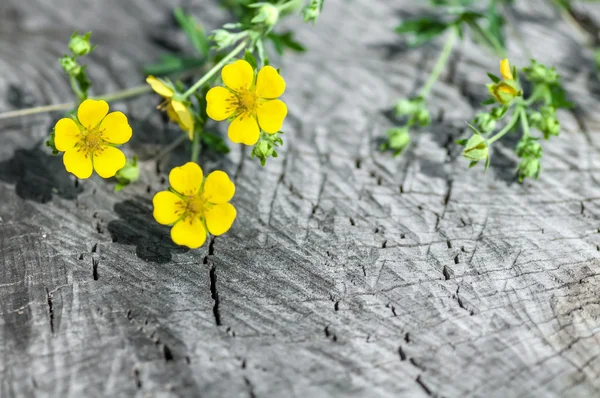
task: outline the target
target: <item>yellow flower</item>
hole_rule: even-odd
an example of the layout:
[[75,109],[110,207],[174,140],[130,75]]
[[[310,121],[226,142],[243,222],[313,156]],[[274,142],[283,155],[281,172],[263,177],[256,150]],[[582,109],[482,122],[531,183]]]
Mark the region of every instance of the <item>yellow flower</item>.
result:
[[63,161],[67,171],[72,173],[80,179],[85,179],[91,176],[93,169],[103,178],[109,178],[114,176],[118,170],[124,167],[126,163],[125,154],[114,146],[128,142],[132,134],[132,130],[128,123],[127,117],[121,112],[112,112],[108,115],[109,107],[106,101],[87,99],[81,103],[77,111],[77,121],[69,118],[63,118],[58,121],[54,130],[55,147],[59,151],[64,152]]
[[501,74],[505,80],[514,80],[514,77],[512,73],[510,64],[508,59],[504,59],[500,61],[500,68]]
[[275,68],[268,66],[263,67],[256,76],[252,67],[246,60],[239,60],[222,68],[222,79],[226,87],[214,87],[207,94],[207,115],[218,122],[229,118],[233,119],[228,130],[228,135],[232,142],[253,145],[258,141],[261,129],[269,134],[273,134],[279,131],[287,114],[287,107],[283,101],[276,99],[284,93],[286,84]]
[[505,105],[511,103],[514,98],[523,95],[516,80],[511,70],[511,66],[507,58],[500,61],[500,71],[504,80],[493,84],[489,84],[488,87],[489,91],[498,102]]
[[193,140],[194,128],[194,122],[192,114],[186,105],[181,101],[176,99],[175,91],[161,80],[153,76],[148,76],[146,81],[154,91],[165,99],[157,108],[162,111],[166,111],[170,120],[178,124],[182,130],[188,132],[190,140]]
[[195,163],[189,162],[182,166],[173,168],[169,174],[170,190],[158,192],[153,199],[154,210],[153,214],[156,221],[164,225],[173,225],[171,232],[171,238],[176,244],[186,246],[192,249],[202,246],[206,240],[207,232],[216,236],[227,233],[236,217],[236,209],[229,203],[235,192],[235,186],[225,172],[217,170],[210,173],[204,180],[202,169]]

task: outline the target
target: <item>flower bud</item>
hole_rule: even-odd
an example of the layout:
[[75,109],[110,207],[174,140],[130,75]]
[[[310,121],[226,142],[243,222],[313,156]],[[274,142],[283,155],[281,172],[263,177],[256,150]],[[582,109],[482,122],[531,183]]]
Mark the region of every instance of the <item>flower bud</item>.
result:
[[66,55],[61,58],[60,58],[59,62],[64,71],[70,76],[74,76],[78,75],[81,71],[81,67],[73,57],[70,57]]
[[503,81],[493,84],[488,84],[487,86],[490,93],[498,102],[504,105],[510,104],[513,100],[515,98],[522,95],[522,92],[518,89],[516,81]]
[[424,108],[421,108],[416,111],[413,115],[413,119],[415,123],[419,125],[421,127],[427,126],[431,123],[431,119],[430,114],[428,110]]
[[523,69],[527,76],[529,80],[535,82],[539,82],[548,84],[552,84],[558,82],[559,76],[555,69],[556,68],[549,68],[542,64],[541,64],[534,60],[532,60],[532,65]]
[[402,99],[397,101],[395,107],[395,112],[397,116],[410,115],[414,114],[418,110],[423,107],[423,103],[422,99],[418,98],[413,98],[411,99]]
[[126,165],[116,173],[115,177],[118,182],[118,184],[115,189],[117,191],[121,190],[124,187],[138,180],[140,173],[139,165],[137,161],[137,156],[134,156],[133,159],[127,159]]
[[394,155],[399,155],[410,143],[410,135],[407,127],[401,127],[397,128],[393,128],[387,131],[386,134],[388,137],[388,141],[382,149],[390,149],[394,151]]
[[223,49],[233,45],[238,40],[239,34],[230,32],[224,29],[217,29],[212,33],[211,37],[216,44],[216,49]]
[[82,56],[89,54],[96,46],[92,46],[89,40],[92,32],[89,32],[84,35],[78,35],[76,31],[72,36],[69,43],[69,48],[75,57]]
[[475,134],[468,140],[462,153],[463,157],[473,162],[475,162],[489,158],[489,150],[487,142],[484,137],[478,134]]
[[275,5],[268,3],[258,3],[255,5],[259,6],[258,11],[255,17],[250,22],[257,24],[262,24],[266,25],[268,31],[278,22],[279,16],[279,9]]
[[489,113],[482,113],[477,114],[473,122],[476,124],[483,133],[489,133],[495,130],[496,124],[496,119]]
[[538,179],[539,174],[541,166],[540,160],[536,158],[529,158],[529,157],[522,160],[517,167],[519,182],[522,182],[526,177]]
[[277,132],[273,134],[269,134],[262,132],[259,141],[255,145],[251,153],[251,158],[257,157],[260,161],[262,166],[265,166],[267,157],[271,157],[276,158],[278,155],[275,148],[283,144],[283,140],[279,136],[279,134],[284,134],[281,132]]

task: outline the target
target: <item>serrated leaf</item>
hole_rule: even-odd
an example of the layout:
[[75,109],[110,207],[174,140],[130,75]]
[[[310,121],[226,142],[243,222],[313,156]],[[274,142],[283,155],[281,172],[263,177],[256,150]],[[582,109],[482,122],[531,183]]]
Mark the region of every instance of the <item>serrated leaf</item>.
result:
[[182,8],[178,7],[173,10],[175,18],[187,37],[190,43],[198,53],[205,57],[208,55],[210,45],[206,34],[201,25],[197,23],[193,16],[184,12]]

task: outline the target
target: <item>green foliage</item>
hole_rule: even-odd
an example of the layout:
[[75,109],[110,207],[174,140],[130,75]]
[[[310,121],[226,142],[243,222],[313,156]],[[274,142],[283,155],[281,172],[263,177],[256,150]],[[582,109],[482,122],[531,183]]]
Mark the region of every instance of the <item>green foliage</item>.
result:
[[[463,155],[470,163],[470,168],[477,159],[485,155],[488,165],[490,154],[489,150],[493,143],[509,133],[518,131],[520,125],[521,137],[515,149],[515,155],[521,159],[516,171],[520,183],[526,178],[538,178],[541,170],[541,162],[543,155],[542,145],[538,142],[542,139],[547,140],[560,133],[560,124],[556,112],[557,108],[572,106],[571,105],[560,82],[560,77],[555,70],[532,60],[531,65],[522,69],[524,78],[532,89],[528,97],[514,96],[507,103],[477,114],[473,121],[474,126],[470,126],[475,133],[470,139],[457,142],[462,145],[466,145]],[[510,84],[521,92],[519,80],[502,80],[492,74],[488,74],[494,85]],[[506,115],[511,115],[510,119],[497,134],[493,134],[496,127]],[[517,79],[517,72],[514,67],[512,71],[513,76]],[[535,136],[533,129],[537,130],[541,136]],[[496,98],[493,102],[497,103],[500,99]]]
[[200,67],[206,64],[209,56],[210,46],[208,37],[202,26],[197,22],[193,16],[184,12],[183,9],[178,7],[173,10],[173,14],[182,31],[184,32],[189,43],[194,50],[195,55],[190,55],[170,53],[162,54],[157,62],[144,65],[143,70],[145,74],[157,76],[162,76],[175,73],[180,73],[187,70]]
[[386,132],[387,137],[387,141],[382,144],[380,148],[381,151],[390,150],[394,152],[394,156],[398,156],[409,146],[410,142],[410,135],[408,129],[405,125],[404,127],[398,127],[390,129]]
[[310,0],[309,4],[302,10],[302,14],[305,22],[309,22],[316,23],[317,19],[322,11],[324,4],[325,0]]
[[130,184],[138,180],[140,175],[140,170],[137,156],[135,156],[131,159],[127,159],[125,166],[116,173],[115,178],[117,180],[117,184],[115,187],[115,191],[119,191]]
[[277,154],[276,148],[283,144],[283,140],[279,136],[284,133],[280,131],[274,134],[269,134],[262,131],[259,140],[255,145],[251,153],[251,158],[258,158],[260,161],[262,166],[265,166],[267,158],[271,157],[276,158],[278,157],[278,152]]
[[76,30],[71,37],[68,46],[71,52],[71,55],[65,55],[58,60],[61,66],[70,79],[71,87],[80,102],[88,98],[88,91],[91,86],[91,83],[87,76],[86,71],[87,65],[82,65],[78,62],[78,58],[90,54],[97,46],[90,44],[91,31],[83,35],[78,35]]
[[294,39],[294,33],[291,31],[287,31],[283,33],[270,32],[267,36],[273,46],[275,50],[279,55],[283,55],[284,51],[287,49],[297,52],[305,52],[306,48],[300,43]]
[[209,41],[202,26],[196,21],[194,17],[184,12],[182,8],[178,7],[174,9],[173,13],[178,23],[185,34],[189,42],[196,51],[199,54],[203,57],[207,57],[209,52]]

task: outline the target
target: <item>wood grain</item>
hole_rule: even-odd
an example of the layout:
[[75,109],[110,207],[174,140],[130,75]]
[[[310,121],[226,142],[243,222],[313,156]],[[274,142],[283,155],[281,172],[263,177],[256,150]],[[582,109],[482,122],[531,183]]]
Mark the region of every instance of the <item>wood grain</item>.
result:
[[[472,116],[485,92],[485,71],[497,68],[497,60],[469,42],[462,44],[434,89],[431,103],[437,123],[415,135],[411,148],[401,159],[377,152],[377,140],[394,122],[388,115],[394,99],[414,93],[433,66],[440,43],[413,50],[402,47],[392,30],[401,16],[419,15],[414,1],[329,0],[316,27],[293,20],[286,22],[310,51],[276,61],[289,85],[284,98],[290,108],[281,156],[263,168],[237,145],[227,157],[202,154],[204,170],[223,169],[235,177],[238,217],[231,231],[195,251],[177,248],[151,216],[151,197],[164,188],[169,168],[187,161],[189,154],[182,148],[164,162],[143,161],[143,181],[118,194],[111,191],[115,183],[97,178],[76,182],[42,143],[59,114],[0,121],[0,397],[465,397],[588,397],[600,395],[600,226],[598,82],[591,70],[593,54],[576,46],[575,32],[542,0],[518,2],[511,14],[527,49],[511,44],[511,59],[518,64],[527,61],[527,50],[543,62],[555,63],[578,107],[561,115],[564,129],[560,137],[544,143],[543,173],[539,181],[516,184],[513,171],[516,164],[510,137],[496,145],[489,173],[468,169],[453,140],[466,133],[464,121]],[[96,95],[142,83],[141,66],[169,47],[186,45],[168,13],[174,5],[183,5],[211,29],[228,18],[215,2],[140,0],[4,0],[0,6],[0,111],[70,100],[69,86],[56,63],[72,30],[91,31],[100,48],[88,59]],[[111,106],[128,113],[135,135],[128,148],[148,159],[179,133],[153,110],[159,99],[147,96]],[[592,19],[600,15],[599,6],[587,5],[585,10]]]

